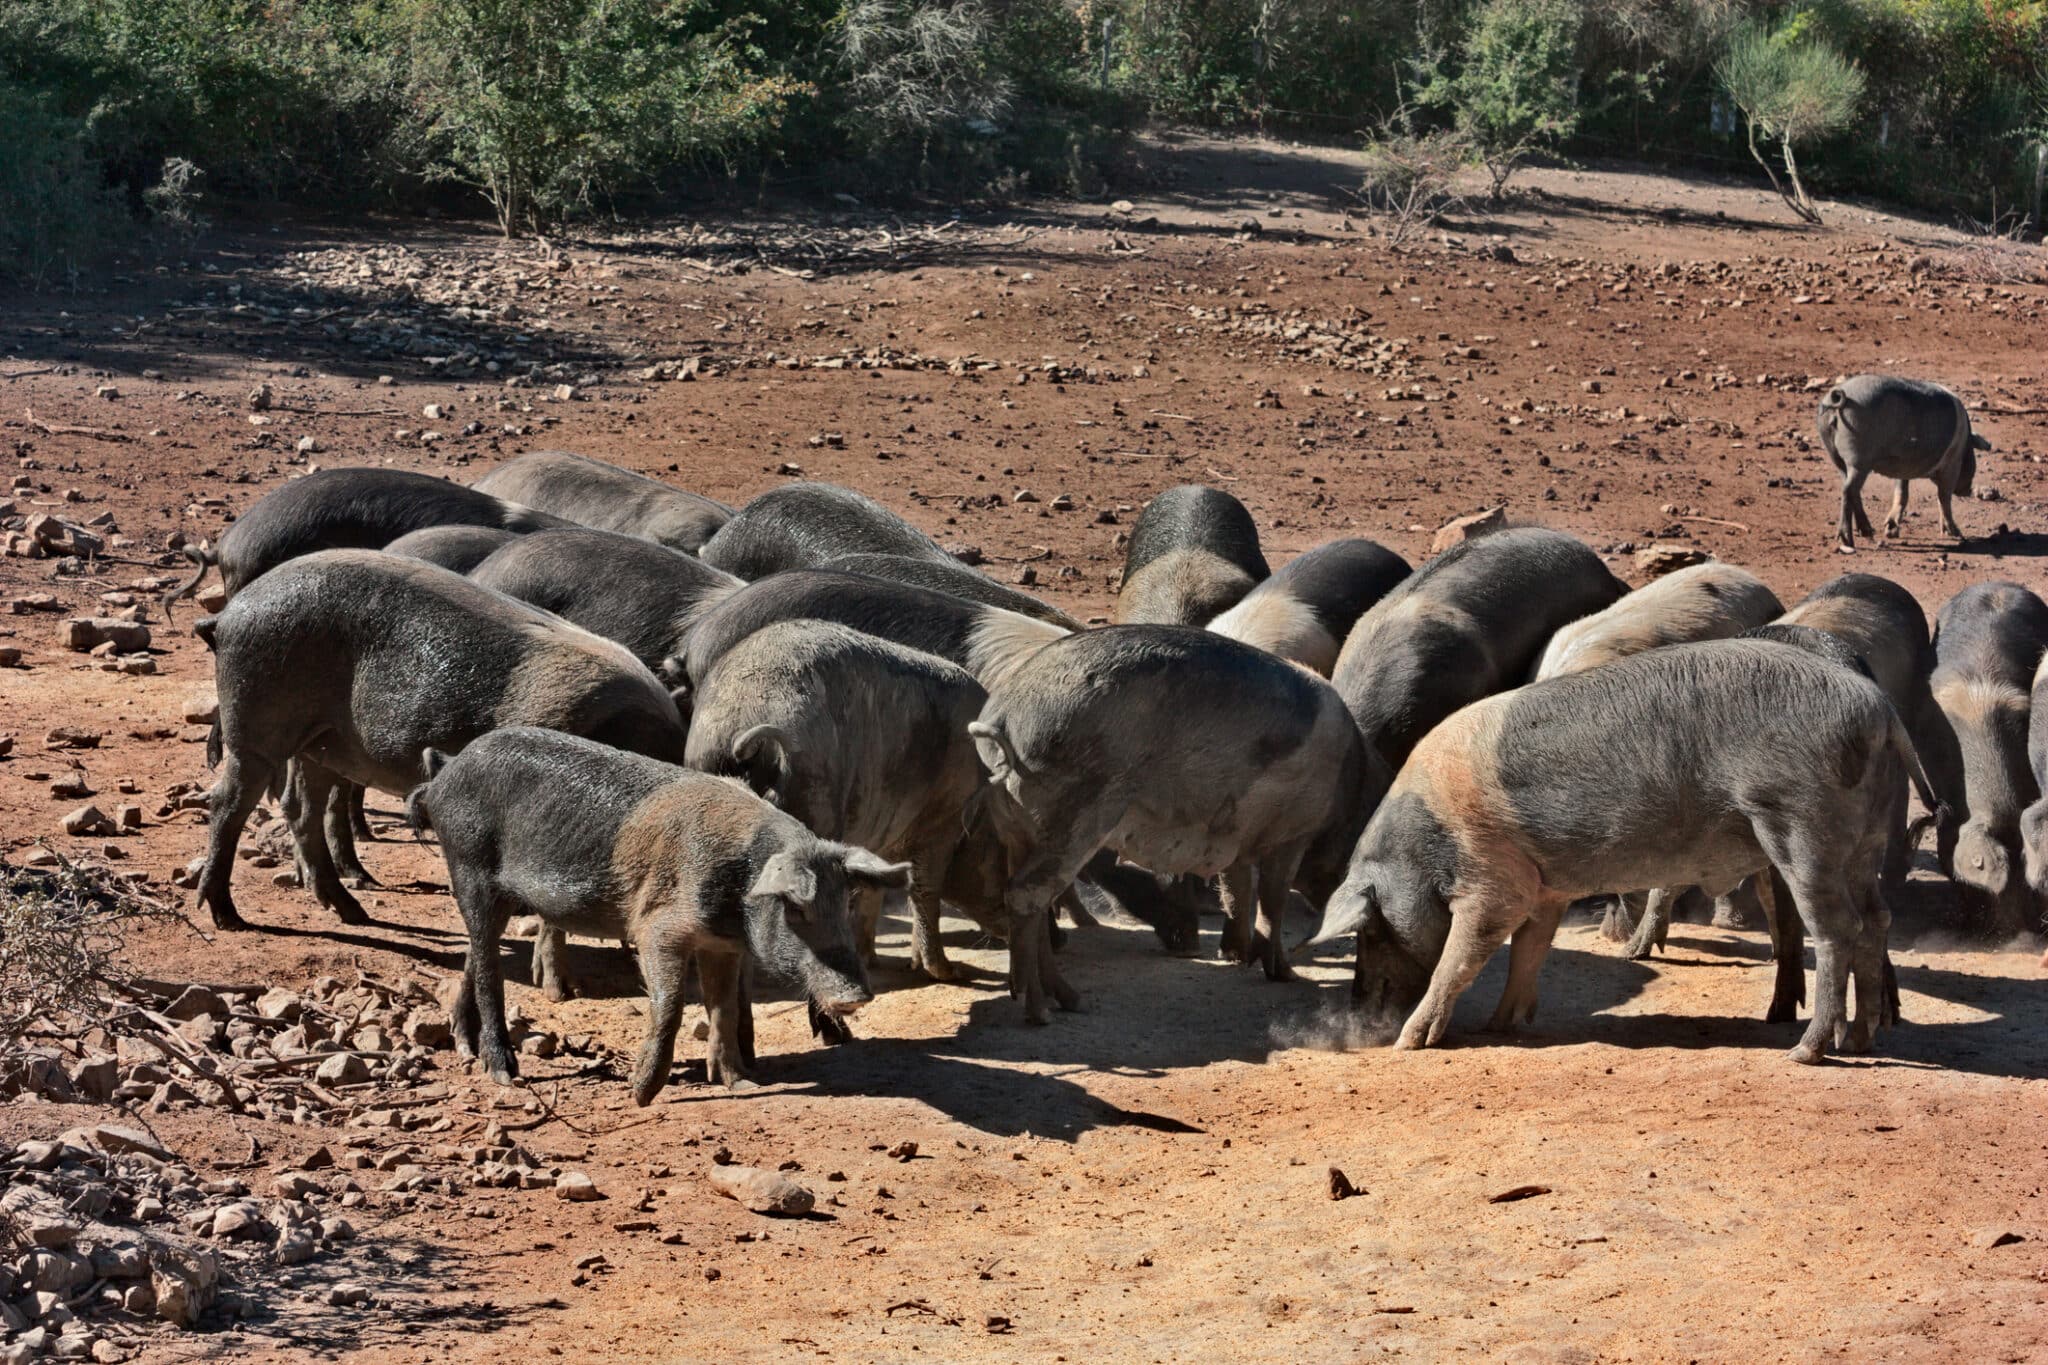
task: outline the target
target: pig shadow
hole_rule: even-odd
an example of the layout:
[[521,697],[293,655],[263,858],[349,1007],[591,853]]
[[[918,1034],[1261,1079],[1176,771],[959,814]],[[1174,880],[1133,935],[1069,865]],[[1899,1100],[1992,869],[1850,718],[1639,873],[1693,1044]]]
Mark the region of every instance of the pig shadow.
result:
[[[1580,994],[1574,986],[1552,996],[1552,965],[1572,971],[1605,955],[1557,948],[1544,968],[1544,1008],[1535,1027],[1518,1035],[1482,1033],[1492,1007],[1489,978],[1496,996],[1505,965],[1497,957],[1460,1002],[1455,1019],[1459,1040],[1529,1047],[1595,1041],[1629,1049],[1731,1047],[1790,1049],[1806,1027],[1807,1012],[1795,1023],[1766,1023],[1762,1017],[1771,995],[1771,946],[1762,932],[1734,940],[1686,935],[1680,926],[1669,935],[1665,954],[1631,967],[1676,972],[1732,968],[1757,972],[1754,1015],[1684,1014],[1603,1015],[1579,1012]],[[2048,1079],[2048,1055],[2038,1045],[2048,1030],[2048,998],[2034,979],[1968,973],[1903,959],[1896,964],[1905,1018],[1901,1025],[1881,1031],[1870,1059],[1856,1059],[1860,1065],[1929,1067],[1975,1075],[2017,1079]],[[1915,1021],[1914,995],[1962,1006],[1987,1017],[1971,1020]],[[1938,902],[1949,888],[1930,882],[1915,882],[1901,901]],[[1802,968],[1811,991],[1814,960],[1809,942]],[[2031,966],[2032,954],[2009,953],[2016,963]],[[1952,932],[1938,926],[1931,931],[1938,939]],[[1985,954],[2010,950],[1985,946]],[[1558,960],[1565,957],[1579,959],[1568,966]]]

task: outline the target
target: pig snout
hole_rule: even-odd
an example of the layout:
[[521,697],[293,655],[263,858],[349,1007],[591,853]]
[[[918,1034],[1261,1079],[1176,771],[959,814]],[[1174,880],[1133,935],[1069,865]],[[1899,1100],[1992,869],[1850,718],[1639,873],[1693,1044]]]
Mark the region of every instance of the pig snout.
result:
[[1954,857],[1957,879],[1993,898],[2003,897],[2012,883],[2012,857],[2005,845],[1988,829],[1973,823],[1964,827],[1960,832]]

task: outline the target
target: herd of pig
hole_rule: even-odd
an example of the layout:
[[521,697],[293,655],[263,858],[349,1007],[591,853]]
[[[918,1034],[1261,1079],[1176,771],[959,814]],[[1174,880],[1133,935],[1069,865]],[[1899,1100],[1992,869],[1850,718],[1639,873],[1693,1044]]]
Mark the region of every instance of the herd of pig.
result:
[[[1269,572],[1251,515],[1228,493],[1192,485],[1160,493],[1133,526],[1113,625],[1092,629],[967,565],[895,514],[845,487],[791,482],[737,509],[584,456],[542,451],[511,460],[471,487],[387,468],[332,469],[291,481],[239,517],[166,607],[218,567],[228,604],[193,628],[214,654],[219,710],[207,757],[218,770],[199,896],[220,928],[244,928],[229,886],[242,827],[266,795],[281,799],[305,887],[346,922],[361,923],[363,789],[402,795],[414,830],[437,836],[470,941],[453,1023],[457,1045],[503,1082],[517,1075],[505,1021],[498,943],[511,916],[537,916],[536,982],[561,997],[565,933],[616,939],[635,951],[651,1004],[633,1089],[644,1104],[667,1082],[692,962],[709,1018],[708,1079],[738,1084],[754,1063],[748,977],[756,969],[801,988],[819,1037],[836,1042],[870,994],[867,970],[883,905],[908,899],[912,966],[937,979],[953,975],[939,932],[942,902],[1008,943],[1011,991],[1032,1023],[1079,1003],[1056,962],[1059,911],[1085,925],[1084,882],[1152,924],[1170,950],[1196,947],[1203,880],[1221,893],[1224,955],[1290,976],[1282,919],[1293,895],[1322,917],[1310,946],[1355,935],[1357,1006],[1403,1019],[1401,1046],[1432,1045],[1486,959],[1513,940],[1496,1028],[1533,1016],[1539,967],[1569,904],[1613,896],[1609,927],[1648,955],[1683,895],[1752,900],[1770,925],[1779,969],[1769,1019],[1790,1022],[1805,999],[1804,939],[1815,946],[1812,1018],[1792,1057],[1861,1049],[1898,1013],[1885,903],[1931,824],[1942,867],[2000,933],[2033,928],[2048,868],[2048,666],[2048,605],[2018,584],[1978,584],[1946,603],[1933,630],[1908,591],[1868,573],[1835,578],[1789,610],[1751,573],[1709,562],[1628,590],[1584,543],[1547,528],[1503,528],[1440,552],[1418,569],[1370,540],[1336,540]],[[1927,813],[1908,823],[1909,787]]]

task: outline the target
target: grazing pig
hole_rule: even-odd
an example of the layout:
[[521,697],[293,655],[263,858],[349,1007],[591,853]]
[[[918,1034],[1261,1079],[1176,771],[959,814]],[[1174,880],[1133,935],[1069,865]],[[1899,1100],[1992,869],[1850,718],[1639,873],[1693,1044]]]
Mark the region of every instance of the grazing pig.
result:
[[[1569,902],[1616,887],[1696,885],[1717,893],[1770,866],[1782,873],[1817,951],[1815,1010],[1793,1059],[1815,1063],[1830,1045],[1865,1050],[1881,1014],[1887,914],[1876,877],[1901,772],[1934,804],[1899,716],[1876,685],[1826,661],[1776,643],[1725,640],[1672,646],[1476,702],[1422,738],[1357,844],[1349,871],[1313,941],[1358,934],[1356,993],[1367,1008],[1412,1009],[1398,1037],[1401,1047],[1431,1046],[1443,1036],[1456,1001],[1496,949],[1513,936],[1508,981],[1492,1024],[1507,1029],[1534,1016],[1537,972]],[[1847,981],[1857,982],[1857,1019],[1847,1022]]]
[[798,619],[831,621],[945,659],[967,670],[986,686],[1049,643],[1071,633],[1066,629],[1042,620],[902,582],[828,570],[799,570],[778,573],[743,587],[698,616],[689,631],[683,654],[683,672],[693,687],[701,683],[717,660],[741,640],[774,622]]
[[855,554],[888,554],[955,564],[955,560],[932,539],[889,510],[853,490],[821,482],[798,482],[771,489],[749,502],[701,549],[704,560],[749,582],[788,570],[817,568],[834,559]]
[[[1533,672],[1532,682],[1587,670],[1669,644],[1726,638],[1767,622],[1782,612],[1782,603],[1760,579],[1736,566],[1711,562],[1674,571],[1632,591],[1607,608],[1561,627],[1551,638]],[[1638,960],[1663,945],[1670,904],[1685,891],[1682,887],[1648,893],[1656,908],[1639,920],[1629,956]],[[1628,923],[1638,898],[1632,893],[1611,904],[1604,930],[1611,937],[1628,937]],[[1716,906],[1716,920],[1732,921],[1737,912],[1734,902],[1724,896]]]
[[[969,728],[990,775],[990,812],[1014,870],[1004,896],[1010,918],[1011,978],[1029,1023],[1047,1022],[1046,993],[1070,1010],[1078,999],[1052,963],[1047,936],[1050,905],[1101,848],[1111,848],[1157,874],[1218,875],[1240,959],[1262,958],[1269,978],[1287,976],[1280,931],[1288,894],[1314,845],[1334,838],[1349,843],[1378,791],[1364,745],[1336,693],[1324,680],[1257,649],[1206,631],[1172,626],[1124,626],[1077,633],[1042,649],[989,689],[988,703]],[[1253,919],[1255,899],[1264,945],[1261,953]]]
[[475,489],[548,512],[575,524],[644,538],[692,555],[734,515],[727,505],[606,462],[566,452],[542,451],[521,455],[493,469],[474,485]]
[[600,530],[576,528],[533,533],[504,546],[468,574],[474,583],[552,613],[590,632],[623,643],[641,662],[660,675],[682,647],[689,622],[702,609],[741,586],[740,580],[692,556],[649,540]]
[[1081,628],[1078,621],[1037,598],[1011,588],[955,560],[937,560],[885,554],[854,554],[833,559],[817,567],[837,572],[856,573],[934,590],[1045,621],[1070,631]]
[[252,581],[282,563],[319,550],[382,547],[406,533],[431,526],[476,525],[521,533],[570,524],[555,516],[429,475],[382,468],[344,468],[317,472],[289,482],[258,501],[225,531],[214,550],[187,547],[182,552],[199,566],[193,575],[167,594],[163,604],[168,615],[176,601],[193,592],[210,568],[217,567],[230,600]]
[[1533,673],[1532,681],[1579,672],[1664,645],[1732,637],[1781,615],[1784,607],[1761,579],[1733,565],[1711,562],[1677,570],[1634,590],[1605,609],[1562,626],[1551,637]]
[[1988,900],[1993,931],[2006,937],[2034,926],[2021,849],[2021,814],[2041,794],[2029,761],[2031,688],[2048,642],[2048,604],[2027,588],[2007,581],[1968,586],[1951,598],[1938,615],[1933,644],[1936,663],[1929,684],[1960,761],[1962,793],[1951,863],[1955,880]]
[[648,1023],[632,1078],[634,1098],[644,1107],[667,1082],[693,954],[709,1017],[708,1082],[733,1086],[746,1079],[752,1058],[750,1013],[744,1002],[744,978],[752,965],[800,986],[813,1010],[833,1019],[853,1013],[871,998],[853,940],[847,895],[861,887],[904,887],[911,868],[820,838],[731,779],[693,772],[554,731],[514,726],[482,737],[451,759],[431,749],[419,761],[428,779],[408,796],[407,810],[415,828],[437,832],[469,938],[463,981],[450,1018],[459,1052],[480,1057],[492,1079],[510,1085],[518,1073],[503,1008],[497,945],[510,915],[535,914],[554,931],[619,938],[634,945],[649,995]]
[[1300,664],[1326,677],[1334,667],[1343,642],[1359,618],[1412,572],[1402,556],[1368,539],[1342,539],[1305,551],[1250,591],[1242,600],[1209,622],[1206,628]]
[[[680,667],[672,665],[665,674],[687,678],[694,689],[728,650],[755,632],[776,622],[803,619],[830,621],[952,662],[988,688],[1046,645],[1072,633],[1052,623],[907,583],[827,570],[801,570],[778,573],[740,589],[697,618],[690,631]],[[1153,927],[1169,950],[1192,950],[1198,930],[1194,905],[1168,895],[1155,878],[1139,869],[1121,867],[1107,854],[1090,865],[1088,879],[1112,894],[1127,911]],[[1078,897],[1068,895],[1062,903],[1077,925],[1091,922]]]
[[1960,541],[1963,537],[1952,513],[1951,500],[1957,491],[1967,497],[1973,490],[1977,451],[1993,449],[1987,441],[1973,433],[1969,414],[1960,399],[1946,388],[1930,382],[1867,373],[1844,381],[1821,399],[1817,420],[1820,443],[1843,478],[1838,534],[1839,548],[1853,552],[1855,532],[1875,538],[1861,499],[1864,482],[1873,472],[1898,481],[1886,526],[1887,538],[1896,537],[1906,508],[1910,480],[1927,479],[1935,486],[1945,530]]
[[1391,768],[1398,768],[1421,737],[1456,709],[1525,680],[1551,634],[1570,622],[1607,608],[1627,591],[1589,547],[1569,535],[1538,528],[1512,528],[1458,544],[1426,563],[1370,609],[1348,635],[1332,678],[1367,741]]
[[[955,855],[1000,860],[1001,850],[975,808],[984,777],[967,725],[981,712],[987,694],[970,673],[942,659],[828,622],[801,620],[773,624],[747,637],[722,657],[697,691],[686,761],[690,768],[744,778],[753,790],[821,836],[910,862],[914,913],[911,964],[937,981],[954,976],[939,935],[941,899]],[[865,897],[857,920],[864,955],[871,958],[879,896]],[[1000,924],[1001,902],[961,907]]]
[[[1823,582],[1782,617],[1777,624],[1821,630],[1846,646],[1885,693],[1906,724],[1935,790],[1953,811],[1961,807],[1960,759],[1954,753],[1954,740],[1932,700],[1928,681],[1934,658],[1925,615],[1914,595],[1898,584],[1875,574],[1851,573]],[[1898,835],[1888,849],[1883,883],[1889,895],[1902,886],[1910,870],[1911,849],[1906,840],[1906,791],[1901,783],[1895,830]],[[1947,869],[1954,838],[1953,821],[1938,823],[1942,866]]]
[[1260,549],[1257,528],[1246,508],[1229,493],[1199,485],[1180,485],[1158,494],[1142,511],[1130,537],[1119,594],[1111,619],[1117,623],[1203,626],[1243,598],[1271,572]]
[[460,574],[467,574],[497,550],[519,538],[518,533],[489,527],[455,525],[428,527],[400,536],[383,547],[384,552],[430,563]]
[[[450,752],[501,726],[539,724],[678,763],[686,745],[682,721],[666,688],[622,646],[437,567],[372,551],[341,550],[304,556],[273,570],[244,589],[219,615],[202,619],[193,629],[214,653],[220,713],[208,754],[222,769],[211,799],[209,844],[198,892],[220,929],[246,928],[228,888],[236,845],[249,813],[295,759],[300,766],[300,808],[307,822],[336,807],[327,798],[336,779],[399,794],[421,781],[420,754],[429,746]],[[350,924],[368,918],[337,878],[327,839],[315,828],[294,829],[317,898]]]

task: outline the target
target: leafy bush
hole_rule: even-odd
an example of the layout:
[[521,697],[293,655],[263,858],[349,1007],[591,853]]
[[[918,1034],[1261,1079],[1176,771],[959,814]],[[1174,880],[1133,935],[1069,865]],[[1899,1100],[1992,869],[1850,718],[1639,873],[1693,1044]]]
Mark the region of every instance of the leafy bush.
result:
[[[1746,120],[1749,151],[1770,178],[1773,187],[1800,218],[1817,225],[1822,219],[1801,179],[1794,149],[1797,144],[1810,143],[1844,128],[1854,116],[1866,86],[1863,74],[1823,40],[1807,35],[1797,20],[1775,32],[1751,22],[1736,31],[1716,69],[1717,77]],[[1757,132],[1778,140],[1787,179],[1783,183],[1757,146]]]
[[83,123],[53,112],[50,100],[0,77],[0,125],[8,130],[0,143],[0,276],[40,288],[76,269],[92,255],[121,240],[130,224],[116,196],[104,188],[98,169],[86,156]]
[[1436,72],[1418,98],[1450,108],[1455,125],[1489,172],[1491,198],[1499,200],[1509,179],[1532,152],[1561,143],[1574,132],[1579,119],[1577,44],[1582,14],[1574,0],[1483,0],[1459,48],[1460,63],[1455,76]]
[[431,172],[481,189],[506,234],[549,225],[597,196],[649,178],[667,164],[718,154],[772,129],[786,102],[804,92],[794,81],[750,79],[721,32],[692,32],[683,25],[690,7],[653,0],[559,0],[544,6],[525,0],[411,0],[401,17],[407,48],[413,55],[407,86],[420,106],[436,111],[428,138],[438,151]]

